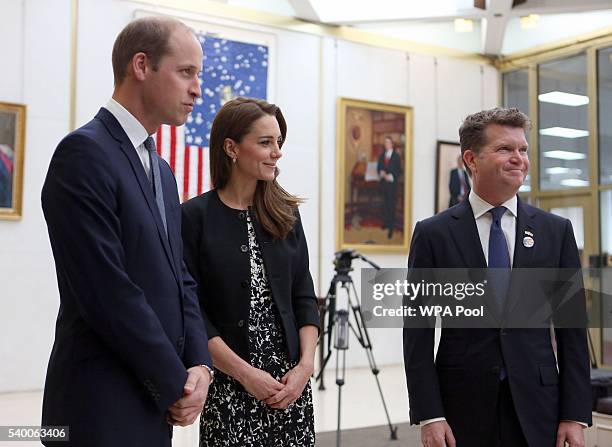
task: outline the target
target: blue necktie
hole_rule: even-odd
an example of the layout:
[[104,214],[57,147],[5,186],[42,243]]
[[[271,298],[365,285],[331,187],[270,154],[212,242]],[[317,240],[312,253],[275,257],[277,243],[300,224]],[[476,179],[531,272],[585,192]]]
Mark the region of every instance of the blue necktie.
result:
[[492,221],[489,238],[488,265],[489,268],[510,268],[510,260],[508,246],[501,225],[501,220],[506,210],[505,206],[500,206],[489,210],[492,216]]
[[[500,206],[489,210],[492,216],[492,220],[489,238],[488,263],[489,269],[495,269],[488,271],[489,282],[493,290],[498,310],[502,314],[505,300],[509,285],[510,273],[510,260],[507,242],[501,226],[501,221],[502,217],[506,211],[506,207]],[[502,364],[499,375],[499,380],[504,380],[507,376],[505,366],[502,359]]]
[[488,252],[488,265],[489,269],[495,269],[489,271],[490,282],[493,289],[498,310],[501,312],[509,284],[510,264],[509,252],[506,239],[501,226],[501,219],[507,209],[502,206],[489,210],[492,216],[492,221],[490,230]]
[[152,178],[151,182],[153,186],[156,201],[161,217],[166,234],[167,236],[167,227],[163,193],[158,156],[155,143],[152,137],[149,136],[143,144],[149,153],[151,165],[151,172]]

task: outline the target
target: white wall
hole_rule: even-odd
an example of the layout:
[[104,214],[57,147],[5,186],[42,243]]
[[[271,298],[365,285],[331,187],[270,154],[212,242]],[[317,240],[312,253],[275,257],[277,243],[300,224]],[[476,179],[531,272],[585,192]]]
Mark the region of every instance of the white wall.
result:
[[69,98],[69,55],[70,1],[20,0],[2,3],[0,9],[0,57],[5,68],[0,76],[0,101],[9,101],[27,104],[26,141],[23,198],[23,218],[19,221],[0,221],[0,281],[3,285],[0,301],[0,391],[41,388],[52,342],[58,297],[53,261],[40,205],[40,193],[53,148],[68,130]]
[[[414,108],[413,191],[413,223],[432,214],[434,209],[435,148],[437,139],[457,140],[457,129],[464,115],[497,104],[497,74],[493,68],[462,61],[379,48],[316,36],[181,12],[176,14],[194,20],[276,34],[275,101],[282,107],[289,125],[287,148],[281,163],[281,182],[289,191],[310,199],[301,209],[309,244],[312,273],[319,292],[324,294],[333,275],[332,262],[335,247],[335,182],[336,100],[341,96],[410,106]],[[0,100],[27,103],[28,109],[24,193],[24,218],[16,222],[0,221],[0,280],[4,287],[0,304],[0,391],[41,388],[52,341],[58,298],[53,262],[40,205],[40,191],[54,147],[68,130],[70,47],[70,0],[18,0],[0,5],[0,38],[13,44],[0,46],[0,58],[15,70],[1,76]],[[107,0],[81,0],[79,13],[77,125],[87,122],[112,93],[111,47],[116,34],[134,15],[135,10],[144,8],[142,4]],[[400,330],[371,330],[375,357],[380,365],[402,362]],[[372,259],[384,267],[405,267],[407,255],[371,255]],[[347,360],[349,366],[366,365],[366,357],[353,338]],[[359,291],[360,279],[357,269],[353,278]]]

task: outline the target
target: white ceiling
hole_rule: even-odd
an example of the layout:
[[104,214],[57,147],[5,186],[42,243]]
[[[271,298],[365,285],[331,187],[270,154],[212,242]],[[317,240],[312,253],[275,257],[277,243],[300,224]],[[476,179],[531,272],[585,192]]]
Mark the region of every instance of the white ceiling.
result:
[[[537,46],[612,27],[612,0],[486,0],[486,10],[474,7],[475,0],[253,0],[217,0],[233,5],[302,19],[320,24],[352,26],[387,36],[474,53],[495,56],[508,55]],[[455,32],[454,21],[458,18],[473,20],[473,31],[462,33]],[[539,21],[534,28],[525,29],[521,27],[519,18],[531,14],[539,14]],[[522,3],[514,7],[512,3]]]

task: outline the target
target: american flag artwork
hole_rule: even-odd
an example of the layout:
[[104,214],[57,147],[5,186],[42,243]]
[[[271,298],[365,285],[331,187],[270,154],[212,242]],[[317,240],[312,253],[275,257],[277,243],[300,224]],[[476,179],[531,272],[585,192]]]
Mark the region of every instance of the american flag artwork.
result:
[[198,34],[204,54],[203,68],[199,78],[203,97],[197,99],[195,106],[185,125],[176,127],[164,125],[159,128],[156,135],[156,142],[159,155],[168,162],[176,178],[180,200],[185,201],[210,189],[211,185],[209,165],[209,140],[212,123],[217,112],[224,103],[237,96],[246,96],[261,99],[267,99],[269,50],[267,45],[242,42],[203,34]]

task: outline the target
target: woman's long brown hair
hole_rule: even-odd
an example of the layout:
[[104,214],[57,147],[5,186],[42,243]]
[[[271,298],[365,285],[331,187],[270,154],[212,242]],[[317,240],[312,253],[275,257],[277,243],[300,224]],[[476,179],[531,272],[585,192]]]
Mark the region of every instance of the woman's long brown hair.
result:
[[[231,158],[224,152],[224,141],[228,138],[239,144],[249,132],[254,122],[265,115],[270,115],[276,117],[282,136],[280,146],[284,145],[287,129],[286,122],[279,107],[266,101],[249,98],[239,97],[225,103],[216,116],[213,122],[210,137],[210,168],[213,187],[220,190],[225,187],[229,181],[231,175],[232,163]],[[258,180],[253,200],[253,208],[256,218],[265,230],[277,239],[284,239],[291,230],[296,220],[296,209],[303,200],[288,193],[277,183],[278,168],[276,168],[275,180],[269,181]]]

